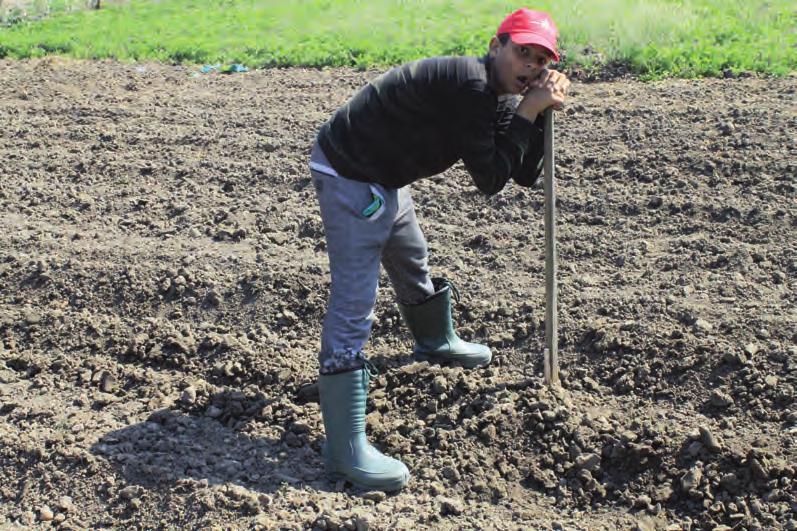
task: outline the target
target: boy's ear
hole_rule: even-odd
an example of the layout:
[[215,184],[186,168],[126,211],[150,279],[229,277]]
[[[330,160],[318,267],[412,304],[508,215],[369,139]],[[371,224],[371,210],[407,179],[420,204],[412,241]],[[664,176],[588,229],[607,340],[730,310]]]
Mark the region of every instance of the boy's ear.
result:
[[495,57],[501,45],[499,40],[497,36],[493,36],[490,41],[489,43],[489,47],[488,52],[491,57]]

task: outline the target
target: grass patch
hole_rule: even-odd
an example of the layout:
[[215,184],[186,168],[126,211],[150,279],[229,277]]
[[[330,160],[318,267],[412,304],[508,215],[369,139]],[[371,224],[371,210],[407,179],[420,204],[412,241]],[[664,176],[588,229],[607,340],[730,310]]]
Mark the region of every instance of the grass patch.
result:
[[87,9],[93,6],[95,0],[0,0],[0,29],[17,24],[65,14],[74,11]]
[[[0,56],[26,58],[55,53],[86,59],[155,60],[179,63],[239,62],[251,67],[280,66],[336,66],[381,67],[431,55],[483,54],[489,39],[503,16],[521,4],[492,0],[238,0],[163,0],[138,2],[61,14],[37,21],[20,20],[0,31]],[[573,0],[567,3],[541,0],[532,5],[550,11],[560,27],[564,66],[598,70],[608,64],[621,63],[642,78],[716,76],[726,71],[749,71],[781,75],[797,70],[797,4],[792,0],[748,1],[736,0]]]

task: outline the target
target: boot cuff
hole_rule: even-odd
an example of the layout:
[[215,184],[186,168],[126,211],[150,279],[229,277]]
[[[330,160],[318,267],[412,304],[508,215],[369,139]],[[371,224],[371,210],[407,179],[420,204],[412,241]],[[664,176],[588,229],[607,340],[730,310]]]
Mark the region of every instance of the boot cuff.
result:
[[460,302],[460,295],[459,291],[453,283],[453,282],[446,278],[442,277],[432,277],[432,283],[435,290],[435,294],[430,297],[430,299],[443,293],[447,288],[451,290],[452,297],[456,302]]

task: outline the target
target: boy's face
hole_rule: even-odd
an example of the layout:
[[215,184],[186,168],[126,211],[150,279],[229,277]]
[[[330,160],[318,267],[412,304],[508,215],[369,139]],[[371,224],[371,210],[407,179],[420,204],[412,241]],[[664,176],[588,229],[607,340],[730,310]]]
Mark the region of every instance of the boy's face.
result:
[[525,92],[530,82],[539,76],[540,72],[550,64],[550,53],[544,48],[537,45],[519,45],[509,39],[505,45],[501,44],[498,38],[494,36],[490,43],[489,54],[492,59],[491,77],[490,84],[499,95],[508,94],[520,94]]

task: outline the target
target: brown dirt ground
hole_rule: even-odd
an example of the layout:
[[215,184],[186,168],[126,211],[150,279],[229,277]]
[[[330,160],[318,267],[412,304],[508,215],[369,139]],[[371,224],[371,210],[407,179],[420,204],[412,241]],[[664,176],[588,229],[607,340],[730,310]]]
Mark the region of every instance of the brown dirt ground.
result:
[[454,279],[464,296],[455,313],[464,337],[488,343],[498,355],[492,367],[475,373],[411,362],[409,338],[387,289],[381,291],[369,354],[382,373],[371,388],[368,422],[374,444],[409,464],[414,478],[404,492],[387,497],[323,479],[315,355],[329,282],[322,227],[305,163],[316,128],[374,73],[340,69],[275,69],[236,75],[199,75],[185,66],[44,60],[0,64],[0,528],[115,528],[522,529],[797,529],[797,408],[797,313],[795,301],[797,231],[795,78],[576,84],[571,104],[557,119],[557,177],[559,181],[560,325],[564,391],[551,394],[540,381],[544,321],[543,192],[510,185],[492,199],[481,196],[461,167],[412,186],[417,210],[430,244],[433,272]]

